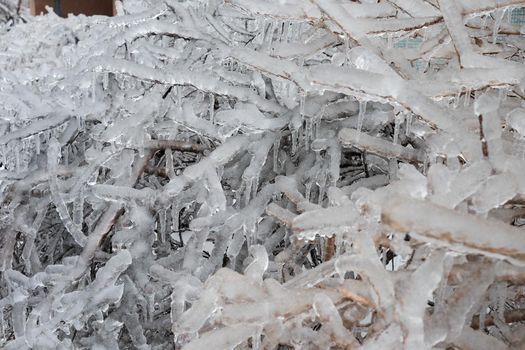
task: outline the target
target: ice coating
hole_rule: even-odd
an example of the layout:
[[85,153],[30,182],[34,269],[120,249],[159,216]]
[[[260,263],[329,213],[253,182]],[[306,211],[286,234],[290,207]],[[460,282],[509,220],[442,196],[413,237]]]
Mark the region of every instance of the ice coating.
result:
[[117,17],[29,16],[26,1],[0,0],[0,348],[13,349],[520,349],[524,347],[525,224],[525,150],[523,0],[360,0],[272,0],[116,1]]

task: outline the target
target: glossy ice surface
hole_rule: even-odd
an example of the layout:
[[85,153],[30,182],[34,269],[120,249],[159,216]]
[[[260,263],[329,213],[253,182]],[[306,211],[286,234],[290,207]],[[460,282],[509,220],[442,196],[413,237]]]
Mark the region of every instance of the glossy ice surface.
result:
[[117,2],[117,17],[28,17],[26,9],[16,13],[16,1],[0,0],[0,349],[471,349],[525,348],[525,230],[525,129],[524,0],[311,0],[173,0]]

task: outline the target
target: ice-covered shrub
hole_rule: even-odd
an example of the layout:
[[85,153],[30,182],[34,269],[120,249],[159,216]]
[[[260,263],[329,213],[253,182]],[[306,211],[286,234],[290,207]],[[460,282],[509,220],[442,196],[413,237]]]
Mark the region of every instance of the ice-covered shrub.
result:
[[525,221],[525,81],[522,0],[394,0],[388,1],[298,0],[119,1],[116,18],[78,16],[62,19],[52,14],[3,25],[0,31],[0,188],[3,202],[0,211],[0,347],[7,349],[354,349],[483,349],[524,348],[525,231],[520,227]]

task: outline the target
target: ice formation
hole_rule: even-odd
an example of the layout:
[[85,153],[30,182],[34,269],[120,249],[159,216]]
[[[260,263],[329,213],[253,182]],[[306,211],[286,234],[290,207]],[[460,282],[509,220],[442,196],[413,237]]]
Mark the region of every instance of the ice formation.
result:
[[409,349],[525,349],[525,163],[524,0],[185,0],[117,0],[117,17],[30,16],[13,1],[0,0],[0,349]]

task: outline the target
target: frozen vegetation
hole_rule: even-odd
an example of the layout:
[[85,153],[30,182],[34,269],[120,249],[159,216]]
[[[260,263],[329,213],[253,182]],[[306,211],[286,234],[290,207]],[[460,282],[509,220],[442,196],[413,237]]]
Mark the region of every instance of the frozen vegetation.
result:
[[525,349],[525,39],[524,0],[186,0],[117,1],[117,17],[31,17],[16,9],[17,1],[0,0],[0,349],[182,349],[186,350],[239,349]]

